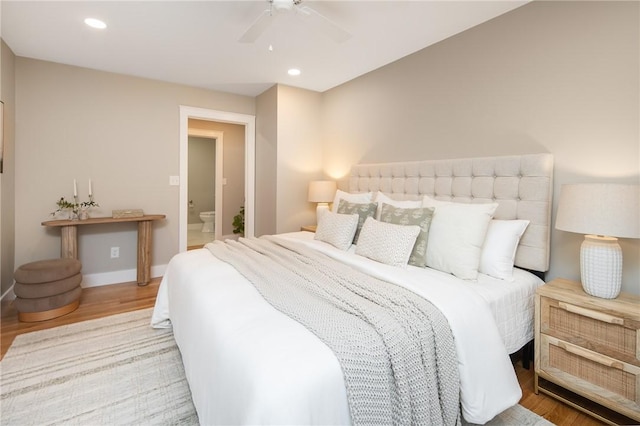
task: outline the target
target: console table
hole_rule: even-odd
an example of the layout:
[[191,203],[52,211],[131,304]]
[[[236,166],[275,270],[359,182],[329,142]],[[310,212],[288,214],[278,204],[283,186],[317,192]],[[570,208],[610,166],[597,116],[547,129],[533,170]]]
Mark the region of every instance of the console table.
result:
[[61,231],[61,257],[78,259],[77,226],[130,222],[138,222],[137,265],[137,283],[141,286],[147,285],[150,281],[152,228],[152,221],[165,219],[165,215],[145,215],[140,217],[125,217],[121,218],[105,217],[91,218],[84,220],[54,220],[42,222],[42,226],[53,227],[60,227]]

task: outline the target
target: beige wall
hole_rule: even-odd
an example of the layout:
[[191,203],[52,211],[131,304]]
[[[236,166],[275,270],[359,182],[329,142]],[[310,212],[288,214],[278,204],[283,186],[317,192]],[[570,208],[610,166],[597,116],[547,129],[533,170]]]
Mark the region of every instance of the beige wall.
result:
[[[639,6],[637,2],[534,2],[516,10],[322,94],[276,85],[256,99],[16,57],[16,115],[15,200],[15,264],[59,255],[59,232],[41,227],[59,196],[71,197],[73,178],[79,179],[81,196],[86,198],[86,182],[92,177],[97,201],[102,205],[94,214],[107,215],[115,208],[143,208],[146,212],[167,214],[167,221],[156,226],[153,265],[165,264],[178,248],[178,187],[168,186],[168,176],[179,174],[178,105],[186,105],[256,115],[256,235],[295,230],[302,224],[315,223],[314,206],[306,201],[307,182],[326,176],[343,178],[353,163],[547,152],[555,154],[555,194],[564,182],[638,182],[640,178],[639,118]],[[134,267],[135,233],[126,228],[96,228],[83,234],[80,250],[86,274]],[[582,235],[553,231],[550,277],[579,278],[578,253]],[[625,257],[624,290],[640,293],[640,245],[638,240],[621,240]],[[120,245],[123,260],[109,260],[109,246]],[[6,79],[3,53],[3,98]],[[3,175],[3,220],[6,209]]]
[[324,177],[322,166],[322,93],[281,85],[275,85],[256,98],[257,123],[256,128],[256,235],[299,231],[301,226],[315,223],[315,205],[307,201],[308,182]]
[[[353,163],[466,157],[548,152],[555,156],[555,198],[562,184],[580,182],[640,183],[639,36],[639,2],[534,2],[324,93],[324,170],[335,178],[344,177]],[[584,236],[554,230],[552,234],[551,268],[548,277],[579,278],[579,246]],[[640,240],[621,240],[624,258],[623,290],[640,293]]]
[[200,137],[188,136],[188,198],[190,205],[188,212],[188,224],[203,225],[199,216],[202,211],[215,211],[215,199],[216,143],[215,139]]
[[255,182],[256,187],[255,226],[255,236],[276,234],[276,194],[278,135],[278,112],[277,108],[278,98],[278,86],[274,85],[256,98],[256,144],[255,155],[256,159]]
[[1,289],[0,294],[4,294],[13,284],[15,231],[14,227],[15,213],[15,100],[15,76],[14,72],[15,56],[11,50],[4,41],[0,41],[0,98],[4,103],[4,137],[3,160],[3,172],[0,176],[0,266]]
[[[169,175],[179,175],[179,106],[184,105],[254,115],[254,98],[229,94],[18,57],[16,63],[16,211],[20,212],[15,221],[15,264],[59,256],[59,229],[48,229],[40,225],[55,208],[56,198],[73,196],[73,178],[78,179],[80,200],[87,199],[87,181],[92,178],[95,198],[101,207],[91,213],[97,216],[110,215],[113,209],[141,208],[147,213],[167,214],[167,219],[154,225],[152,265],[164,265],[178,251],[179,215],[179,186],[169,186]],[[135,268],[135,233],[129,225],[84,227],[80,233],[80,257],[85,275]],[[120,246],[121,259],[109,259],[109,247]]]
[[245,204],[245,126],[237,124],[191,119],[189,121],[189,127],[193,128],[218,131],[223,133],[223,176],[227,182],[223,187],[222,235],[232,235],[233,231],[233,217],[239,213],[240,207]]
[[310,224],[315,224],[315,205],[307,201],[308,193],[308,182],[322,178],[322,155],[321,116],[322,97],[321,93],[286,86],[278,85],[277,118],[278,118],[277,133],[277,233],[299,231],[301,225]]

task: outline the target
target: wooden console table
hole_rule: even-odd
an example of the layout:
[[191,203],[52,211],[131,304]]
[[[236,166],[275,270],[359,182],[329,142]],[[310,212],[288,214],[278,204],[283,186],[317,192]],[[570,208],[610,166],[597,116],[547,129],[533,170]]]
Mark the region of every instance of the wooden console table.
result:
[[165,215],[146,215],[139,217],[128,217],[120,218],[104,217],[92,218],[84,220],[54,220],[42,222],[42,226],[55,227],[61,227],[61,258],[78,258],[78,253],[77,226],[117,223],[130,222],[138,222],[137,273],[137,283],[142,286],[146,285],[150,282],[152,227],[152,221],[165,219]]

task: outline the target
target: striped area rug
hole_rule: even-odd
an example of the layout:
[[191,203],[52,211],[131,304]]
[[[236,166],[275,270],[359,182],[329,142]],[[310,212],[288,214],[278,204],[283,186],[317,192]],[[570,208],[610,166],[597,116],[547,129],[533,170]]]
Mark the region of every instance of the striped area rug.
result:
[[184,372],[181,357],[170,330],[157,330],[150,327],[151,308],[17,336],[1,363],[1,425],[37,425],[60,424],[70,425],[197,424],[198,420]]
[[[151,309],[141,310],[30,333],[18,336],[1,362],[1,392],[0,421],[2,425],[197,425],[198,420],[184,373],[181,357],[170,330],[158,330],[150,328]],[[487,424],[494,426],[505,425],[545,426],[552,424],[517,404]]]

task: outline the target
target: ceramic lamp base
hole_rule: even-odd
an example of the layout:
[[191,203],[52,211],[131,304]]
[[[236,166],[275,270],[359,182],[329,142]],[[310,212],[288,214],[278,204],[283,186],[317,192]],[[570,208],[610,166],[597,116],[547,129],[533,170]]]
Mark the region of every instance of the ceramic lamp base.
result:
[[622,277],[622,264],[623,260],[622,251],[617,239],[613,237],[605,237],[593,235],[586,235],[581,247],[580,257],[581,261],[581,274],[582,284],[585,292],[593,296],[608,299],[612,299],[618,297],[621,289]]
[[320,218],[324,213],[329,211],[329,204],[327,203],[318,203],[316,210],[316,222],[318,225]]

